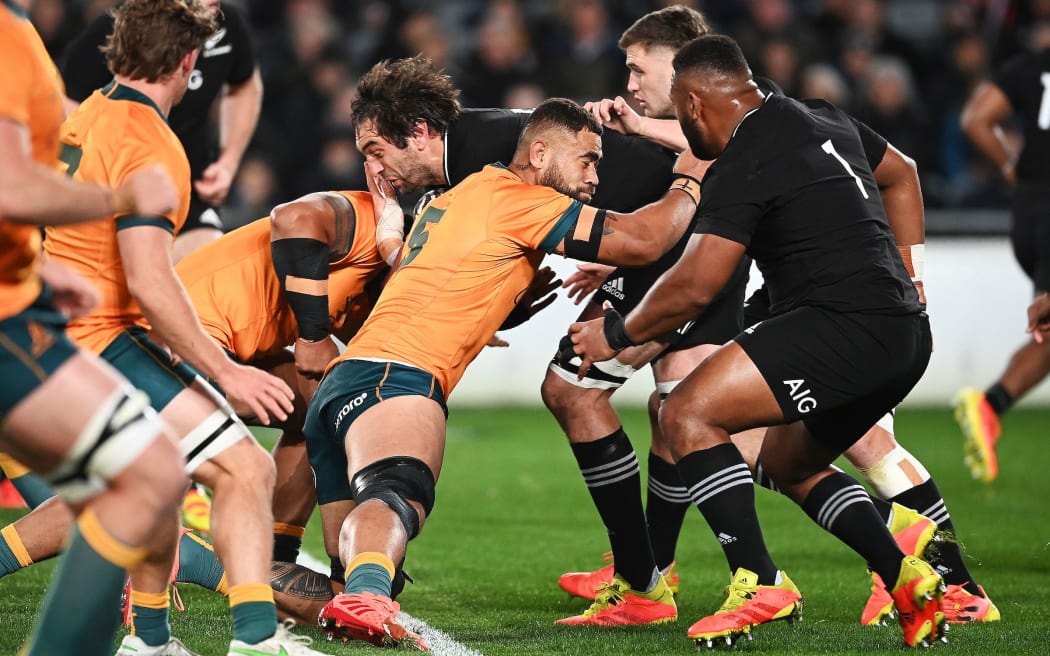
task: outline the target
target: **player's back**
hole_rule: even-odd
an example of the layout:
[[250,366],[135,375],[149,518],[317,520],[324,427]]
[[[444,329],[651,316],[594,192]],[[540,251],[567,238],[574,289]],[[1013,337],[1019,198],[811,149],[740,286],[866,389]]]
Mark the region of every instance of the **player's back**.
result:
[[[249,362],[258,357],[271,354],[293,343],[298,333],[297,322],[286,301],[273,265],[271,251],[271,220],[267,216],[231,232],[190,254],[176,265],[176,270],[189,295],[205,330],[241,362]],[[366,192],[338,192],[352,202],[357,219],[352,240],[345,254],[332,264],[328,281],[329,312],[333,332],[338,330],[362,299],[366,286],[385,266],[375,247],[375,222],[370,195]]]
[[50,257],[74,269],[95,284],[101,295],[100,303],[92,313],[70,323],[69,333],[74,339],[89,348],[100,350],[126,326],[142,321],[141,311],[130,295],[117,241],[117,231],[129,227],[151,225],[177,233],[185,220],[189,203],[190,171],[182,146],[168,126],[162,112],[146,95],[128,87],[112,82],[88,98],[64,123],[61,130],[62,158],[67,174],[79,180],[116,188],[141,167],[160,163],[180,191],[180,206],[168,217],[148,217],[132,215],[106,217],[95,221],[47,228],[44,248]]
[[430,203],[419,218],[406,242],[402,260],[362,329],[350,344],[341,359],[370,358],[397,361],[419,367],[437,377],[447,397],[465,369],[507,317],[522,292],[527,289],[545,252],[554,249],[578,216],[582,204],[543,186],[526,184],[504,167],[488,166]]
[[764,105],[742,120],[734,136],[704,177],[699,211],[701,228],[716,222],[734,231],[748,225],[750,233],[742,238],[766,279],[774,314],[806,303],[840,311],[903,313],[918,311],[918,298],[899,258],[857,123],[839,109],[823,101],[798,101],[770,92]]
[[1047,90],[1050,86],[1050,48],[1036,52],[1023,54],[1007,62],[992,79],[1000,87],[1008,99],[1014,112],[1021,118],[1024,142],[1016,167],[1017,179],[1023,181],[1050,182],[1050,103],[1047,99]]
[[[59,128],[63,113],[61,80],[43,44],[24,11],[7,2],[0,6],[0,57],[4,70],[0,74],[0,116],[27,127],[33,161],[48,166],[57,165]],[[40,294],[41,287],[36,267],[40,245],[39,232],[35,226],[10,222],[0,217],[0,319],[20,312]]]

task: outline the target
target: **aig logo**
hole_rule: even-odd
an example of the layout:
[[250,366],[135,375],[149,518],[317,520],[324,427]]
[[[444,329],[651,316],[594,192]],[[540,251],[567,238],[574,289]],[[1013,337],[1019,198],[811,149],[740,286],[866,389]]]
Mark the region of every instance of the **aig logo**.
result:
[[335,430],[338,431],[342,421],[354,410],[360,407],[368,396],[367,392],[364,392],[347,403],[341,408],[335,419]]
[[790,388],[789,396],[797,403],[798,412],[805,414],[817,407],[817,402],[809,388],[802,389],[806,384],[804,379],[791,379],[782,382]]

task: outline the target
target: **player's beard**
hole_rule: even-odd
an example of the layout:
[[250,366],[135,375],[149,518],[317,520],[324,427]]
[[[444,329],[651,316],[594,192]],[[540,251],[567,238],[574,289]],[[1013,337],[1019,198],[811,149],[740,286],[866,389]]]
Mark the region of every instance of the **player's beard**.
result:
[[693,155],[702,160],[715,160],[720,153],[716,152],[715,148],[707,143],[703,135],[697,127],[692,121],[685,121],[679,120],[681,128]]
[[441,185],[444,181],[432,173],[423,162],[415,159],[406,158],[400,173],[400,187],[397,191],[400,193],[412,193],[427,187]]
[[554,166],[550,166],[544,170],[540,176],[539,181],[540,185],[547,186],[574,199],[584,203],[588,203],[593,195],[594,189],[588,185],[572,186],[566,182],[560,170]]

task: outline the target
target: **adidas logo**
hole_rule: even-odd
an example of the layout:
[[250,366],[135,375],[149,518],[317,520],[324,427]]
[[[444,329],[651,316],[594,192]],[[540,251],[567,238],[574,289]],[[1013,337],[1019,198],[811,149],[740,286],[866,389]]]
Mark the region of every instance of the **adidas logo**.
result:
[[717,537],[721,544],[729,544],[738,540],[736,537],[720,532]]
[[622,277],[605,282],[601,289],[605,292],[622,301],[625,297]]

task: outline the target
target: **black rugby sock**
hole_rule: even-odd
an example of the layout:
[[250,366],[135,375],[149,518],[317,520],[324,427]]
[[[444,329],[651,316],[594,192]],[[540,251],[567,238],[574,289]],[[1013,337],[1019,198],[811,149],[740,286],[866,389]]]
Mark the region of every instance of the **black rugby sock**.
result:
[[655,578],[656,567],[646,528],[646,519],[641,500],[639,465],[632,446],[625,432],[621,429],[597,441],[571,444],[572,450],[596,507],[608,532],[616,570],[636,591],[648,591]]
[[1000,416],[1013,405],[1014,399],[1006,389],[997,382],[986,389],[984,393],[988,403],[997,416]]
[[685,515],[691,504],[688,491],[675,465],[650,452],[648,458],[648,474],[647,499],[645,512],[650,540],[657,567],[663,572],[674,561],[676,545]]
[[804,511],[823,528],[865,558],[870,568],[881,575],[888,588],[892,589],[899,574],[901,561],[901,553],[865,489],[853,478],[842,472],[837,472],[826,477],[814,486],[801,505]]
[[721,444],[714,447],[693,452],[680,460],[677,464],[680,474],[688,489],[690,497],[702,514],[721,545],[732,573],[741,567],[755,572],[761,585],[776,585],[777,569],[765,545],[755,508],[754,487],[750,472],[738,449],[733,444]]

